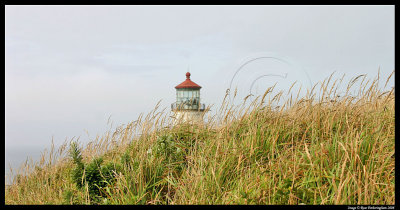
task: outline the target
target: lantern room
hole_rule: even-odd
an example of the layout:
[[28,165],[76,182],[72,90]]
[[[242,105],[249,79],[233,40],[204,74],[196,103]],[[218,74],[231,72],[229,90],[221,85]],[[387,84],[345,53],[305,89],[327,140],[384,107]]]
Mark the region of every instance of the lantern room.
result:
[[175,87],[176,91],[176,102],[171,105],[172,110],[176,111],[181,110],[196,110],[203,111],[205,107],[205,105],[200,103],[200,92],[201,86],[200,86],[189,79],[191,75],[188,71],[186,74],[186,80],[180,84]]

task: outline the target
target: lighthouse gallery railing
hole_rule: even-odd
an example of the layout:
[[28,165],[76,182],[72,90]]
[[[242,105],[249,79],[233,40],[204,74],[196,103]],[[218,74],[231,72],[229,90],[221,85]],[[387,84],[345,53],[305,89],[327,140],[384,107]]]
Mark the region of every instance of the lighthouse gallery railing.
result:
[[199,103],[194,103],[192,104],[183,102],[179,103],[175,102],[171,104],[171,110],[175,111],[176,110],[193,110],[204,111],[205,109],[205,104]]

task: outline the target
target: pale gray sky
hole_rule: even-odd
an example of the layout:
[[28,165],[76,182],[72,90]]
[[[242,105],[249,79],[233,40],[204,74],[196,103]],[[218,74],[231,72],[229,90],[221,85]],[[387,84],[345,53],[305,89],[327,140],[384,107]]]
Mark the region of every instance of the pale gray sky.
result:
[[162,106],[167,107],[175,101],[175,86],[183,81],[189,65],[193,81],[202,86],[201,93],[203,103],[217,105],[221,102],[235,70],[247,60],[258,56],[272,56],[282,58],[291,63],[291,66],[273,59],[262,59],[249,64],[235,79],[235,86],[248,92],[249,83],[262,74],[289,74],[285,80],[278,77],[260,79],[254,87],[258,93],[276,82],[281,82],[279,88],[284,88],[295,79],[304,84],[310,84],[303,71],[307,72],[312,82],[317,82],[327,77],[335,70],[338,77],[345,73],[349,77],[365,74],[376,76],[379,66],[383,76],[388,76],[394,69],[394,6],[6,6],[6,73],[6,149],[27,146],[49,147],[53,135],[56,145],[73,136],[80,136],[83,142],[89,140],[83,129],[88,130],[92,138],[97,134],[101,134],[108,128],[106,124],[108,117],[117,125],[135,120],[141,112],[148,113],[162,98]]

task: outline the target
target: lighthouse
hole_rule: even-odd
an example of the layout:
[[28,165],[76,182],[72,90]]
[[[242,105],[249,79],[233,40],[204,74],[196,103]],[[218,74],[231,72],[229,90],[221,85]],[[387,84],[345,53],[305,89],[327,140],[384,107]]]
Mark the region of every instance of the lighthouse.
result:
[[190,78],[191,75],[188,71],[186,74],[186,80],[181,83],[175,87],[176,91],[176,102],[171,104],[171,109],[174,114],[175,122],[184,122],[201,123],[203,122],[203,118],[205,111],[205,104],[200,104],[200,92],[201,86],[193,82]]

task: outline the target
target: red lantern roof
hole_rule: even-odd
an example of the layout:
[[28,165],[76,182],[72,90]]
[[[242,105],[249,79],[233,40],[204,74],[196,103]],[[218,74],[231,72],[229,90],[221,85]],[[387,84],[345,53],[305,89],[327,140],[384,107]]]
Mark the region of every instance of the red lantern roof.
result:
[[179,89],[184,88],[199,89],[202,87],[198,85],[197,84],[190,80],[190,75],[191,75],[188,71],[186,74],[186,80],[174,88]]

